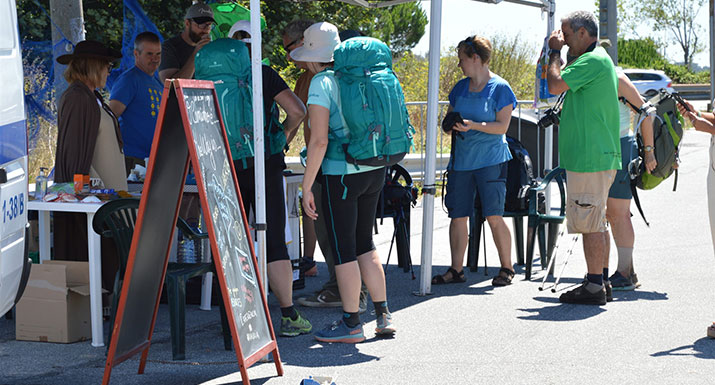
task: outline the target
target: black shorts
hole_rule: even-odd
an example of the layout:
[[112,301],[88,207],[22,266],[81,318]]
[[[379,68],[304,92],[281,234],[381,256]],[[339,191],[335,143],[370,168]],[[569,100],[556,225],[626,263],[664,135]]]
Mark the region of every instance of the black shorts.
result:
[[358,256],[375,249],[372,238],[372,234],[378,202],[385,179],[385,167],[375,170],[356,174],[342,175],[324,175],[321,180],[322,206],[322,211],[327,229],[334,258],[335,265],[356,261]]
[[[269,157],[265,163],[266,223],[266,262],[271,262],[290,259],[285,242],[285,231],[286,219],[283,171],[285,166],[283,153],[279,153]],[[240,171],[236,164],[242,161],[234,161],[239,186],[246,214],[253,208],[255,214],[255,167],[250,167]]]

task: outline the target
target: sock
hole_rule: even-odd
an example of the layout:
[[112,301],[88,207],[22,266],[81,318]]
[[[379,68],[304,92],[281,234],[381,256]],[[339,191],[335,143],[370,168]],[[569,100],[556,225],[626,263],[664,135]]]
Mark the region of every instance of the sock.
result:
[[609,269],[604,267],[602,277],[603,277],[603,281],[608,281],[609,277]]
[[376,314],[378,316],[389,313],[388,304],[387,306],[387,301],[380,301],[376,302],[373,302]]
[[600,286],[603,285],[603,275],[599,274],[589,274],[591,273],[587,274],[587,281],[590,283],[592,283]]
[[621,272],[627,279],[629,276],[632,272],[633,247],[617,247],[618,259],[617,271]]
[[354,328],[360,324],[360,319],[359,314],[358,312],[352,313],[347,312],[343,312],[343,320],[346,325],[350,328]]
[[289,318],[294,321],[298,319],[298,314],[293,305],[291,305],[287,307],[282,307],[280,308],[282,316],[282,317],[286,318],[290,317]]

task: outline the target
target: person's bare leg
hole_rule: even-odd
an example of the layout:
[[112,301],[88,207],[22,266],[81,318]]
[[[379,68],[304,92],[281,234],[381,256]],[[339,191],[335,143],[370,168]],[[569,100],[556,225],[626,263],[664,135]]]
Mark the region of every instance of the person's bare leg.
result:
[[513,270],[511,255],[511,235],[509,229],[502,216],[490,216],[486,218],[489,224],[497,250],[499,255],[501,267],[514,271]]
[[[458,218],[452,218],[450,222],[449,234],[450,234],[451,266],[455,271],[460,272],[462,271],[463,267],[464,256],[467,248],[469,235],[468,234],[468,225],[469,217],[462,217]],[[451,273],[447,273],[443,277],[446,281],[450,281],[455,277],[451,277]]]
[[583,234],[583,245],[585,257],[587,265],[588,273],[601,275],[603,272],[603,263],[605,256],[606,244],[609,239],[607,237],[607,232],[599,232],[597,233],[591,233]]
[[313,259],[314,253],[315,252],[317,239],[315,229],[314,220],[310,218],[303,212],[302,222],[303,230],[303,256],[306,258]]
[[[615,244],[619,248],[630,248],[632,253],[635,237],[630,214],[630,199],[624,199],[608,198],[606,216],[612,228],[612,233]],[[621,253],[619,253],[618,272],[625,277],[629,277],[631,273],[632,258],[628,261],[621,261]]]
[[343,311],[347,313],[359,313],[359,301],[361,282],[360,268],[357,261],[353,261],[335,266],[335,270],[343,308]]
[[386,301],[386,285],[384,271],[376,250],[372,250],[357,257],[362,280],[366,285],[373,302],[379,302]]
[[280,307],[284,308],[293,305],[292,297],[293,285],[292,267],[289,260],[279,260],[267,264],[267,273],[270,285],[273,292],[278,300]]

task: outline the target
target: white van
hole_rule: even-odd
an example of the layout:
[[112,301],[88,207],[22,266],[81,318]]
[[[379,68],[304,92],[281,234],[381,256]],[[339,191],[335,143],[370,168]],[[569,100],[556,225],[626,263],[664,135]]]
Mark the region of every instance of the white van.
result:
[[28,148],[23,86],[23,71],[15,0],[0,0],[0,76],[0,150],[0,252],[0,317],[12,308],[22,295],[31,268],[27,255],[26,239],[28,238],[27,211],[28,185]]

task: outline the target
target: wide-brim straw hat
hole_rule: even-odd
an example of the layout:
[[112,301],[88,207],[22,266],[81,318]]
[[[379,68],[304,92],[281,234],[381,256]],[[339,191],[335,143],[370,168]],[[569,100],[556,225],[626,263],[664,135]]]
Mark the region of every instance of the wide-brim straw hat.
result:
[[305,30],[303,36],[303,46],[297,48],[290,52],[290,56],[296,61],[326,63],[333,61],[333,52],[336,46],[340,44],[339,32],[336,26],[327,22],[320,22],[312,25]]
[[73,59],[82,57],[85,58],[93,58],[106,60],[111,62],[121,58],[122,56],[119,51],[112,49],[97,41],[88,40],[78,42],[72,53],[59,56],[56,60],[58,63],[66,65],[70,63]]

